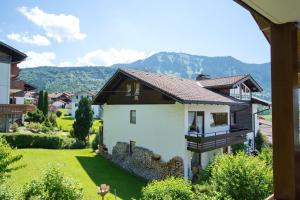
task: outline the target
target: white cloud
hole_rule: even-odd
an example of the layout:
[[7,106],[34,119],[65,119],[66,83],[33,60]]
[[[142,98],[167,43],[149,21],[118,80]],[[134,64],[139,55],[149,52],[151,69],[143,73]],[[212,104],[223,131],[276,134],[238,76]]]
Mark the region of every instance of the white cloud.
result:
[[56,65],[52,62],[55,60],[56,56],[54,52],[45,52],[39,53],[31,51],[27,52],[26,51],[27,56],[28,56],[25,61],[19,64],[20,67],[24,68],[29,67],[46,66],[54,66]]
[[93,51],[87,53],[81,57],[79,57],[73,61],[56,62],[56,54],[53,52],[45,52],[39,53],[31,51],[26,52],[27,56],[28,56],[26,60],[19,65],[22,67],[26,67],[49,66],[57,66],[61,67],[76,66],[108,66],[119,63],[128,63],[133,62],[137,60],[146,58],[144,52],[134,50],[130,49],[123,49],[119,50],[113,48],[106,51],[101,49]]
[[145,58],[145,56],[144,52],[142,52],[130,49],[120,49],[120,50],[112,48],[107,51],[100,49],[93,51],[87,53],[82,57],[77,58],[77,61],[76,66],[88,65],[89,66],[108,66],[113,64],[122,63],[128,63],[141,59]]
[[31,21],[38,26],[42,27],[45,31],[47,36],[54,39],[58,42],[62,42],[66,39],[71,40],[77,39],[75,40],[83,40],[86,36],[86,34],[80,32],[80,20],[76,17],[72,15],[58,14],[53,14],[47,13],[37,7],[31,8],[31,9],[27,7],[21,7],[20,9],[19,7],[19,12],[23,14],[27,19]]
[[27,34],[23,34],[11,33],[12,34],[8,34],[7,37],[12,40],[23,43],[31,44],[41,46],[46,46],[50,45],[50,41],[44,36],[37,34],[39,35],[28,36]]

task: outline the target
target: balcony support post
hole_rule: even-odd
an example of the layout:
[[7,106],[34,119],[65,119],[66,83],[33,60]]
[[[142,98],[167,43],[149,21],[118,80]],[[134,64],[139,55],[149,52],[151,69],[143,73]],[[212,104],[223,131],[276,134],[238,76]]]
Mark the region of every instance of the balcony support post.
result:
[[299,125],[298,85],[297,50],[297,26],[293,23],[288,23],[284,24],[271,24],[271,62],[272,96],[272,122],[273,156],[274,190],[274,199],[300,199],[300,164]]

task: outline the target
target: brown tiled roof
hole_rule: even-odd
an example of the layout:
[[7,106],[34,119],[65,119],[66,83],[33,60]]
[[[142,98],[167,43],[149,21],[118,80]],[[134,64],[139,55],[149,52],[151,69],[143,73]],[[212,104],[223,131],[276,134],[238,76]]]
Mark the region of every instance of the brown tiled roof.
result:
[[240,102],[231,98],[214,92],[202,87],[197,81],[182,78],[154,73],[130,69],[120,68],[116,73],[120,72],[124,74],[135,78],[154,88],[159,90],[167,95],[168,95],[180,102],[185,103],[204,103],[215,104],[213,103],[220,104],[231,104],[240,103]]
[[248,77],[250,75],[237,75],[235,76],[222,77],[218,78],[208,79],[198,81],[203,87],[208,88],[226,87],[230,87],[232,86],[243,79]]

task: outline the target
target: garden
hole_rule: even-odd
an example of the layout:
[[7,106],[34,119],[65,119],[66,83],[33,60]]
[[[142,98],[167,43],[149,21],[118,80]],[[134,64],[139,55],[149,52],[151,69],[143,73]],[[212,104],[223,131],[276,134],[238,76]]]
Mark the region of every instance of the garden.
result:
[[[148,183],[144,180],[125,171],[96,153],[99,142],[99,132],[95,131],[102,125],[100,121],[93,121],[91,106],[88,99],[82,98],[75,116],[75,120],[68,117],[61,111],[54,113],[49,113],[46,109],[47,100],[40,102],[36,111],[28,114],[23,130],[14,124],[11,129],[13,133],[0,133],[0,200],[52,200],[56,199],[65,200],[100,199],[97,188],[100,184],[106,184],[110,186],[108,195],[104,196],[106,200],[113,199],[167,200],[177,199],[182,200],[233,200],[238,199],[257,200],[264,199],[273,193],[272,166],[272,151],[270,145],[264,135],[258,133],[255,139],[257,152],[246,153],[245,145],[232,145],[233,153],[216,156],[207,167],[198,173],[198,179],[192,183],[179,177],[169,177],[164,180],[159,180]],[[45,99],[46,93],[42,92],[40,99]]]

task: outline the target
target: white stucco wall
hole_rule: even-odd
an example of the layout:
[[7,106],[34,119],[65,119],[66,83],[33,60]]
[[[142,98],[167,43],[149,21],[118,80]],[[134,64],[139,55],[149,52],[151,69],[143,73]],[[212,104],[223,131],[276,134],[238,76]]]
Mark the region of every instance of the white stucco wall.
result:
[[[159,105],[103,105],[104,135],[104,143],[107,145],[109,153],[112,153],[112,149],[118,141],[129,143],[131,140],[136,142],[136,146],[141,146],[161,155],[162,160],[167,161],[175,156],[179,156],[184,158],[186,149],[186,141],[184,137],[184,105],[176,103],[177,104]],[[130,110],[136,110],[136,124],[130,124]]]
[[10,81],[10,64],[6,63],[0,63],[0,104],[7,104],[9,103],[9,99]]
[[24,104],[24,100],[25,102],[24,97],[15,97],[16,99],[16,104]]
[[219,149],[212,150],[207,152],[202,153],[201,156],[201,160],[202,168],[205,168],[209,163],[211,159],[212,161],[212,157],[213,159],[216,155],[224,153],[223,152],[223,148],[219,148]]

